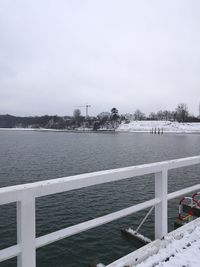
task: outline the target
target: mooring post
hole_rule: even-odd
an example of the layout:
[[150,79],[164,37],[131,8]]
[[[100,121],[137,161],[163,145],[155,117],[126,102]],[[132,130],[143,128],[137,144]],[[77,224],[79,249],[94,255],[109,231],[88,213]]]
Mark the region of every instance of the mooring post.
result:
[[17,243],[20,244],[21,248],[21,252],[17,260],[17,267],[36,267],[36,261],[35,240],[35,198],[27,195],[28,196],[23,196],[23,198],[21,201],[17,202]]
[[162,170],[162,172],[155,173],[155,196],[156,198],[160,198],[161,202],[155,206],[155,239],[159,239],[166,235],[168,231],[168,205],[167,196],[168,188],[168,171],[166,170]]

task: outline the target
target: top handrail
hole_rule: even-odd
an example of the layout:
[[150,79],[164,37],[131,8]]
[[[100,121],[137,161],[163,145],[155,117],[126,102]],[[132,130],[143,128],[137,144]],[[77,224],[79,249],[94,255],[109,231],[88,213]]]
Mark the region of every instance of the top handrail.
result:
[[164,161],[146,164],[139,165],[120,168],[89,173],[87,173],[66,177],[53,179],[30,183],[19,185],[4,187],[0,188],[0,205],[13,202],[19,201],[22,197],[23,194],[31,196],[35,198],[52,194],[60,193],[68,191],[82,188],[95,185],[111,182],[117,181],[137,176],[160,172],[164,170],[169,170],[188,166],[198,164],[200,163],[200,156],[194,156],[185,158]]

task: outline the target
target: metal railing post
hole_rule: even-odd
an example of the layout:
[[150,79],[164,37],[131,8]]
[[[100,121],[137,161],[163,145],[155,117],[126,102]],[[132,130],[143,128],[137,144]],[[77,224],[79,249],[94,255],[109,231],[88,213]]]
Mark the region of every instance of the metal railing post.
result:
[[17,203],[17,243],[20,244],[21,248],[21,252],[17,260],[17,267],[36,267],[36,259],[35,238],[35,198],[31,197],[27,195],[24,195],[22,200],[18,202]]
[[156,198],[160,198],[161,202],[155,206],[155,239],[161,238],[168,233],[168,203],[167,199],[168,183],[168,172],[165,168],[162,172],[155,173],[155,196]]

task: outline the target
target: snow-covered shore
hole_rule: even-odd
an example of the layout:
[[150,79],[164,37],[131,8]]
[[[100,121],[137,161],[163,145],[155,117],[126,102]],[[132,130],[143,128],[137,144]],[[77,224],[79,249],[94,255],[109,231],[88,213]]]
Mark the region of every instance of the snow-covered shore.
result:
[[5,131],[9,131],[7,130],[12,131],[52,131],[56,132],[61,131],[68,131],[70,130],[60,129],[62,130],[58,129],[54,129],[38,128],[0,128],[0,130]]
[[0,128],[0,131],[31,131],[48,132],[70,132],[79,133],[85,132],[89,133],[106,132],[111,132],[115,131],[111,129],[106,129],[102,128],[95,131],[93,129],[89,128],[79,128],[72,130],[74,129],[58,129],[42,128]]
[[[119,132],[140,132],[142,133],[154,131],[158,132],[158,129],[160,132],[167,133],[199,133],[200,135],[200,123],[182,123],[166,121],[132,121],[129,123],[121,123],[117,129],[114,131]],[[62,129],[57,129],[35,128],[0,128],[0,130],[22,131],[42,131],[63,132],[101,132],[105,131],[110,132],[115,130],[113,129],[114,130],[108,129],[100,129],[96,131],[91,130],[93,129],[85,128],[79,128],[74,130]]]
[[116,131],[123,132],[150,132],[153,130],[151,129],[158,131],[158,129],[163,132],[166,133],[200,133],[200,123],[183,123],[167,121],[133,121],[129,123],[124,123],[120,124]]

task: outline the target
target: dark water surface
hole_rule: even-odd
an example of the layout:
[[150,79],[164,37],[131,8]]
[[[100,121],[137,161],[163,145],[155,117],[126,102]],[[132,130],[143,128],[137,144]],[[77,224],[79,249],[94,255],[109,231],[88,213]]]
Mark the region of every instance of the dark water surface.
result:
[[[147,163],[196,155],[200,155],[200,135],[195,134],[161,135],[122,133],[79,133],[45,132],[9,131],[0,131],[0,187],[32,182],[83,173]],[[154,197],[154,177],[151,175],[90,187],[83,189],[37,199],[36,205],[37,211],[37,236],[43,235],[59,229],[121,209]],[[142,211],[125,218],[71,237],[37,250],[37,267],[87,267],[89,263],[98,260],[106,264],[136,249],[136,244],[122,236],[119,229],[123,226],[130,226],[136,228],[146,211]],[[0,206],[0,249],[16,244],[16,204]],[[175,170],[169,172],[169,192],[198,183],[200,175],[200,166],[194,166]],[[152,239],[154,235],[154,223],[153,214],[142,227],[141,232]],[[176,215],[178,200],[169,201],[169,229],[173,229],[173,221]],[[0,263],[0,267],[16,267],[16,259]]]

